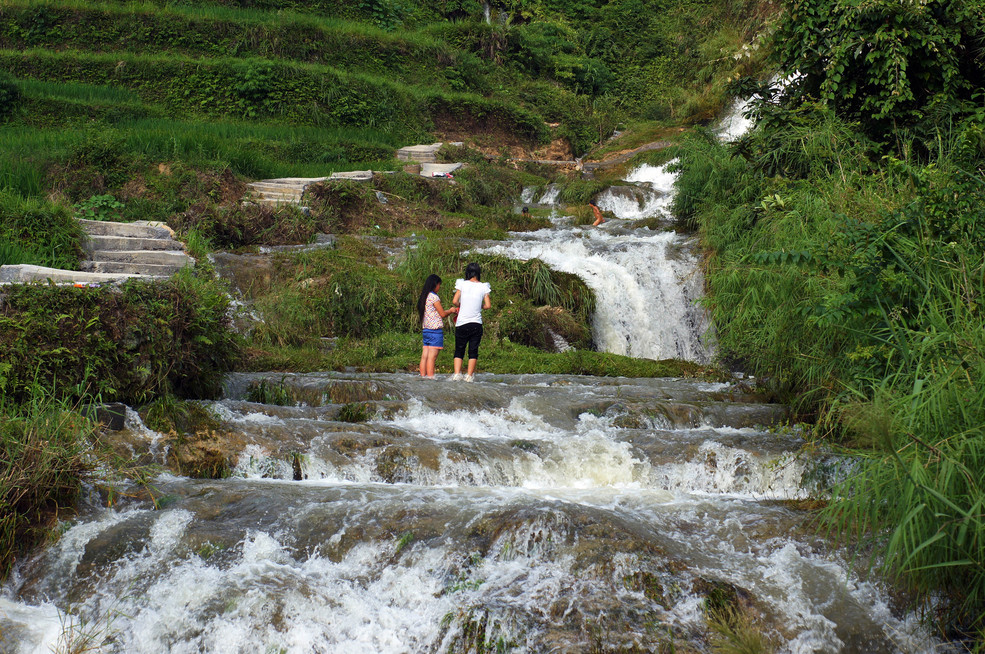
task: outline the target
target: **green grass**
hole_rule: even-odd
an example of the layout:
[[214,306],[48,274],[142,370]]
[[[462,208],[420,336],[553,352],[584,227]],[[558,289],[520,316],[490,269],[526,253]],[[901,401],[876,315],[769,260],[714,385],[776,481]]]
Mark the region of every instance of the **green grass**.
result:
[[130,90],[109,86],[99,86],[76,83],[62,83],[43,80],[33,80],[29,79],[17,82],[23,93],[28,96],[61,99],[84,103],[101,104],[122,104],[127,105],[140,103],[140,97]]
[[[21,557],[30,553],[31,549],[49,540],[58,521],[71,511],[82,490],[82,484],[91,472],[92,464],[87,453],[89,440],[95,433],[95,425],[69,405],[54,400],[37,390],[31,400],[23,405],[14,405],[0,398],[0,519],[0,579],[6,578],[12,565]],[[3,379],[4,364],[0,364],[0,380]]]
[[29,264],[68,269],[78,269],[82,253],[83,232],[66,208],[43,199],[31,198],[25,199],[7,192],[0,192],[0,265],[15,264]]
[[[201,169],[230,169],[237,174],[256,179],[280,177],[320,177],[339,171],[358,169],[393,170],[399,166],[391,157],[396,145],[386,133],[371,129],[349,128],[324,128],[228,121],[198,122],[156,118],[124,121],[106,132],[117,155],[131,162],[128,177],[133,177],[162,162],[181,162],[185,165]],[[50,182],[46,171],[71,159],[73,152],[83,148],[93,132],[29,127],[10,127],[0,130],[0,156],[5,161],[0,170],[0,189],[25,197],[47,195]]]
[[448,44],[431,37],[413,32],[401,34],[387,33],[368,24],[287,12],[269,12],[227,7],[155,7],[147,4],[122,6],[102,3],[58,2],[32,3],[6,2],[7,10],[0,25],[0,37],[8,46],[88,49],[106,52],[152,53],[164,50],[199,57],[215,57],[231,51],[242,57],[251,56],[315,63],[344,64],[347,69],[399,75],[418,84],[424,78],[440,81],[442,68],[454,65],[460,57]]
[[338,126],[377,128],[408,138],[422,138],[431,120],[440,115],[475,120],[493,120],[525,139],[544,140],[548,134],[540,115],[507,101],[468,93],[454,92],[427,85],[411,86],[383,76],[352,72],[330,66],[249,58],[222,57],[199,59],[172,53],[140,55],[129,53],[102,54],[79,51],[54,52],[41,49],[0,50],[0,62],[17,77],[101,85],[114,84],[137,92],[145,102],[162,104],[168,111],[205,117],[226,116],[265,119],[325,127]]
[[821,417],[822,430],[856,459],[848,477],[835,484],[822,520],[832,535],[857,542],[887,574],[921,601],[935,596],[933,616],[947,637],[981,641],[985,630],[985,429],[985,340],[980,298],[985,297],[985,257],[982,253],[985,152],[979,145],[983,116],[977,115],[896,157],[882,157],[878,147],[825,107],[809,103],[779,111],[735,147],[723,146],[706,133],[685,139],[679,151],[682,167],[674,209],[678,220],[698,230],[710,252],[707,268],[708,297],[723,357],[770,381],[774,391],[807,417]]
[[[602,376],[647,377],[698,377],[717,378],[718,372],[693,363],[675,360],[653,361],[585,350],[554,353],[484,336],[480,350],[478,368],[480,372],[504,374],[568,374]],[[271,371],[312,372],[326,370],[344,370],[352,368],[366,372],[387,372],[416,371],[421,355],[420,334],[389,333],[367,339],[343,339],[332,351],[323,351],[315,346],[305,347],[252,347],[248,349],[244,369],[252,371]],[[438,357],[437,374],[450,374],[452,362],[450,348],[454,336],[446,333],[446,348]]]
[[939,619],[959,624],[969,633],[985,634],[985,483],[985,391],[980,382],[985,374],[985,317],[966,301],[970,293],[979,298],[985,291],[985,259],[975,245],[946,262],[926,244],[912,244],[927,256],[920,275],[936,292],[925,297],[921,311],[926,320],[918,330],[896,324],[884,335],[895,354],[890,375],[856,382],[835,410],[847,426],[855,442],[868,447],[855,453],[859,458],[856,473],[835,487],[831,503],[822,516],[833,533],[852,534],[866,542],[873,540],[884,545],[884,569],[925,594],[946,589],[954,604]]
[[0,305],[0,349],[9,354],[0,365],[0,388],[10,401],[27,402],[38,384],[52,387],[58,398],[75,399],[95,393],[107,401],[142,402],[168,392],[184,397],[213,397],[220,391],[222,378],[237,358],[240,339],[228,328],[228,298],[222,285],[199,271],[185,269],[163,282],[129,281],[119,289],[56,287],[39,284],[13,285],[3,288],[3,301]]
[[604,160],[606,156],[626,150],[631,150],[652,142],[666,141],[675,142],[681,136],[681,129],[675,125],[668,125],[666,121],[644,121],[630,123],[622,132],[617,139],[607,142],[589,152],[584,158],[589,161],[597,161]]

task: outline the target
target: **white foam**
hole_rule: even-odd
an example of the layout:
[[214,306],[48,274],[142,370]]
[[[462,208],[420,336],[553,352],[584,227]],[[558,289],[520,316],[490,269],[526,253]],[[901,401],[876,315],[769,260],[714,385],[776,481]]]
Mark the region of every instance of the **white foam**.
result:
[[136,515],[145,512],[140,510],[117,511],[112,509],[105,509],[88,522],[80,522],[73,525],[64,532],[53,547],[51,554],[56,562],[54,566],[62,575],[69,576],[73,575],[85,552],[86,545],[103,531]]
[[[71,619],[65,616],[52,604],[30,605],[14,602],[0,595],[0,644],[5,652],[12,654],[48,654],[58,650],[62,638],[63,628]],[[15,629],[19,642],[14,644],[4,637],[3,628]],[[6,649],[11,645],[16,649]]]
[[708,327],[707,315],[695,303],[703,288],[703,280],[695,257],[679,250],[684,241],[677,234],[667,232],[644,236],[610,234],[604,231],[593,229],[565,231],[543,230],[518,237],[509,243],[485,248],[483,252],[519,259],[539,258],[554,269],[578,275],[595,293],[597,302],[593,326],[593,337],[600,350],[616,354],[653,359],[678,358],[702,362],[710,359],[710,347],[701,340]]
[[696,456],[655,467],[652,473],[654,485],[674,491],[737,495],[760,499],[793,499],[807,496],[801,485],[804,468],[803,464],[793,456],[772,457],[754,454],[745,450],[726,446],[714,441],[704,441],[699,447]]
[[260,412],[245,412],[232,410],[222,401],[210,403],[209,407],[221,421],[233,423],[265,425],[279,426],[284,424],[283,419]]
[[544,193],[538,201],[538,204],[545,205],[552,205],[550,206],[557,205],[560,194],[560,187],[555,184],[549,184]]

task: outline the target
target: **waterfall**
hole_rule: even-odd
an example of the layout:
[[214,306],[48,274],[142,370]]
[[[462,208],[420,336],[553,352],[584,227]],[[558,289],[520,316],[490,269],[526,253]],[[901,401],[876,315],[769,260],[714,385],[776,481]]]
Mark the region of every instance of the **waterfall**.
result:
[[[710,360],[713,350],[708,338],[710,323],[705,311],[695,303],[703,293],[703,278],[693,241],[672,231],[656,232],[648,228],[639,229],[576,227],[560,224],[552,228],[530,233],[516,233],[509,243],[483,248],[483,252],[524,260],[538,258],[557,270],[578,275],[595,293],[597,302],[592,335],[599,350],[616,354],[653,359],[679,358],[703,363]],[[675,161],[660,166],[642,165],[632,170],[625,180],[633,186],[609,188],[598,200],[599,206],[624,220],[655,218],[670,223],[669,206],[672,200],[676,175],[668,170]],[[552,185],[540,200],[541,204],[555,203],[558,193]]]
[[[650,229],[576,228],[557,224],[555,228],[529,234],[516,234],[509,244],[488,247],[481,251],[519,259],[539,258],[553,268],[579,276],[596,293],[597,305],[592,336],[601,351],[641,358],[678,358],[704,363],[712,358],[711,325],[707,313],[696,304],[703,292],[703,277],[693,241],[671,231],[655,234]],[[610,187],[598,197],[598,206],[625,221],[656,219],[671,227],[670,207],[675,191],[676,173],[670,171],[676,159],[659,166],[643,164],[636,167],[624,178],[627,185]],[[753,98],[736,100],[720,121],[715,131],[723,141],[734,141],[752,126],[752,121],[742,115]],[[551,184],[537,202],[542,205],[556,206],[560,188]],[[529,204],[534,198],[533,189],[524,190],[522,201]]]
[[746,117],[744,114],[750,105],[755,100],[755,96],[750,98],[739,98],[735,99],[729,109],[719,122],[715,132],[719,139],[726,142],[734,141],[751,129],[754,123],[752,119]]
[[709,361],[711,350],[701,339],[708,329],[708,321],[703,310],[694,303],[702,292],[703,282],[696,255],[689,251],[685,239],[672,232],[653,232],[644,229],[625,236],[591,228],[544,229],[528,234],[516,234],[511,243],[484,248],[483,252],[521,259],[539,258],[554,269],[579,276],[595,293],[597,302],[592,335],[600,350],[616,354],[653,359],[678,358],[701,362]]

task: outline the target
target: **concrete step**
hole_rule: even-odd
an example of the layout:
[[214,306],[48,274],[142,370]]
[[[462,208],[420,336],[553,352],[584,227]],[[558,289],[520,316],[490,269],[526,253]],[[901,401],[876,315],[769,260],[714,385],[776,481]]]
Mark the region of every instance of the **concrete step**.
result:
[[258,182],[247,185],[256,192],[289,193],[294,193],[299,194],[303,193],[306,184],[286,184],[262,182]]
[[179,242],[169,238],[146,238],[111,236],[94,235],[89,238],[88,248],[90,252],[105,250],[123,250],[127,251],[142,250],[183,250],[183,245]]
[[147,275],[165,277],[172,275],[182,268],[182,265],[155,264],[108,261],[90,261],[82,261],[80,266],[85,272],[120,274],[139,275]]
[[371,181],[373,180],[374,174],[372,170],[361,170],[359,171],[351,171],[334,173],[330,176],[329,180]]
[[173,231],[163,223],[142,221],[128,223],[105,221],[100,221],[80,219],[79,222],[86,233],[90,235],[113,236],[139,238],[173,238]]
[[15,283],[52,282],[56,284],[100,284],[111,283],[131,278],[153,280],[161,277],[146,275],[137,275],[118,273],[113,274],[55,269],[32,265],[16,265],[0,266],[0,283]]
[[183,252],[174,250],[102,250],[90,253],[91,260],[102,262],[140,263],[145,264],[168,265],[181,267],[194,264],[194,259]]
[[408,146],[398,149],[396,153],[396,159],[404,161],[413,161],[421,163],[434,163],[437,161],[436,156],[437,151],[443,144],[439,142],[428,145],[418,145]]
[[275,207],[287,204],[300,204],[300,200],[296,199],[276,198],[255,197],[246,200],[243,204],[261,204]]
[[441,177],[447,174],[449,175],[454,173],[463,167],[462,163],[439,164],[435,163],[423,163],[419,174],[424,177]]
[[256,196],[261,198],[294,201],[299,201],[303,194],[300,192],[295,193],[289,192],[279,192],[263,191],[255,194]]
[[307,185],[313,183],[325,181],[329,177],[302,178],[294,177],[290,177],[286,178],[278,178],[262,180],[251,184],[289,184]]

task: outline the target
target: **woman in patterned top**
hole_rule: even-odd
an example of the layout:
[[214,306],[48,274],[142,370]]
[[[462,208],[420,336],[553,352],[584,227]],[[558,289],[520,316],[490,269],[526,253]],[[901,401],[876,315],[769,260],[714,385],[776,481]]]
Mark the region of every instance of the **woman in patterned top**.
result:
[[418,302],[418,312],[422,322],[423,336],[423,346],[420,367],[420,374],[422,378],[434,379],[435,373],[435,364],[438,353],[443,347],[443,338],[442,319],[447,316],[458,312],[458,308],[454,307],[446,311],[442,308],[438,294],[442,279],[433,273],[426,280]]

